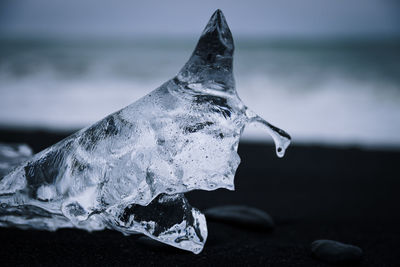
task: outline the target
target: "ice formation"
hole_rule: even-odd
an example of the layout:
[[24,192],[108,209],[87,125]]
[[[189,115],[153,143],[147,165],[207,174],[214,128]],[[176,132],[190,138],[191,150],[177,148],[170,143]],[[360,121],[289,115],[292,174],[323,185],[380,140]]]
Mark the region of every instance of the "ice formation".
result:
[[88,230],[115,229],[125,234],[142,233],[154,239],[176,247],[198,253],[203,249],[207,236],[207,227],[204,215],[188,203],[183,194],[194,189],[211,190],[222,188],[234,190],[234,176],[240,161],[237,151],[240,136],[245,126],[250,123],[257,123],[265,126],[273,138],[278,156],[282,156],[290,141],[290,136],[267,122],[248,109],[237,96],[232,70],[232,63],[234,47],[232,36],[222,12],[217,9],[206,26],[191,57],[176,76],[139,100],[33,156],[0,179],[0,225],[53,230],[63,227],[74,227]]

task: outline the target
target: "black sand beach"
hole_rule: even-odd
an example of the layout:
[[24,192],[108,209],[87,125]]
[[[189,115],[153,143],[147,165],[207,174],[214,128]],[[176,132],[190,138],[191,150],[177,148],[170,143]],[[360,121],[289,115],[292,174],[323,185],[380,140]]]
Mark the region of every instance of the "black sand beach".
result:
[[[400,197],[400,178],[398,172],[400,157],[400,151],[366,150],[355,148],[343,148],[297,145],[290,146],[284,159],[277,158],[271,145],[242,142],[238,150],[242,160],[236,176],[236,191],[219,190],[212,192],[191,192],[187,196],[191,204],[201,210],[218,205],[244,204],[264,210],[274,218],[276,225],[274,231],[269,232],[208,221],[209,231],[207,243],[202,253],[198,255],[161,245],[153,245],[137,241],[139,236],[126,237],[116,231],[87,232],[71,229],[67,229],[51,232],[0,228],[0,238],[1,242],[0,259],[1,266],[94,266],[150,266],[154,265],[169,266],[255,266],[331,266],[312,257],[310,247],[311,242],[317,239],[331,239],[358,246],[365,252],[361,261],[354,266],[399,266],[400,244],[400,217],[399,213]],[[0,142],[25,142],[37,152],[63,138],[66,134],[43,132],[0,130]]]

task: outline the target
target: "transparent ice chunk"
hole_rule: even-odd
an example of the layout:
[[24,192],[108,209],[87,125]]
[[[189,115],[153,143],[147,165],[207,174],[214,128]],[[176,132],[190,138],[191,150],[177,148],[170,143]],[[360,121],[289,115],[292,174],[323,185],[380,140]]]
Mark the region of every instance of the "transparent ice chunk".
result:
[[164,243],[197,253],[201,251],[207,238],[207,227],[204,215],[196,209],[190,206],[183,193],[193,190],[214,190],[220,188],[234,190],[234,176],[240,161],[237,151],[240,136],[246,124],[255,123],[267,128],[276,144],[277,154],[282,157],[290,141],[289,135],[261,118],[243,104],[236,92],[232,69],[234,45],[231,33],[222,12],[218,9],[212,16],[203,32],[191,57],[176,76],[134,103],[110,115],[91,126],[85,128],[37,154],[14,169],[0,180],[0,225],[53,230],[62,227],[76,227],[90,231],[108,228],[117,230],[125,234],[142,233]]

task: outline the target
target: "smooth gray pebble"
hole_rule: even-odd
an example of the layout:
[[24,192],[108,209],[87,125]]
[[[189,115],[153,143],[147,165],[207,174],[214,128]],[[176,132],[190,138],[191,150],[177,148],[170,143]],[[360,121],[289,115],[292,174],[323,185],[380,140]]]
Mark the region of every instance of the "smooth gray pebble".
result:
[[256,208],[242,205],[228,205],[224,206],[219,206],[208,209],[204,211],[207,220],[212,221],[225,222],[223,223],[230,224],[240,225],[248,228],[256,228],[268,230],[272,230],[275,225],[273,220],[271,216],[266,212]]
[[341,242],[330,240],[317,240],[311,243],[311,250],[314,256],[319,259],[325,261],[334,263],[347,262],[356,262],[360,261],[363,253],[361,248],[353,245],[341,243]]

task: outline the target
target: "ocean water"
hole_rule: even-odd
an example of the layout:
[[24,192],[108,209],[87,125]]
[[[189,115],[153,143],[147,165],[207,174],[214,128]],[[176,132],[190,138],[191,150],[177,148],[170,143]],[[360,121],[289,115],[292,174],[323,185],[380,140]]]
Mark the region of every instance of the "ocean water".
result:
[[[290,133],[294,143],[306,143],[400,148],[400,40],[394,40],[307,40],[271,40],[236,38],[235,71],[237,90],[244,103],[268,121]],[[189,57],[196,43],[195,39],[147,39],[137,40],[30,40],[16,39],[0,40],[0,127],[17,127],[40,128],[55,130],[68,130],[82,128],[131,103],[151,91],[176,74]],[[248,128],[243,136],[244,140],[271,141],[269,135],[261,129]]]

